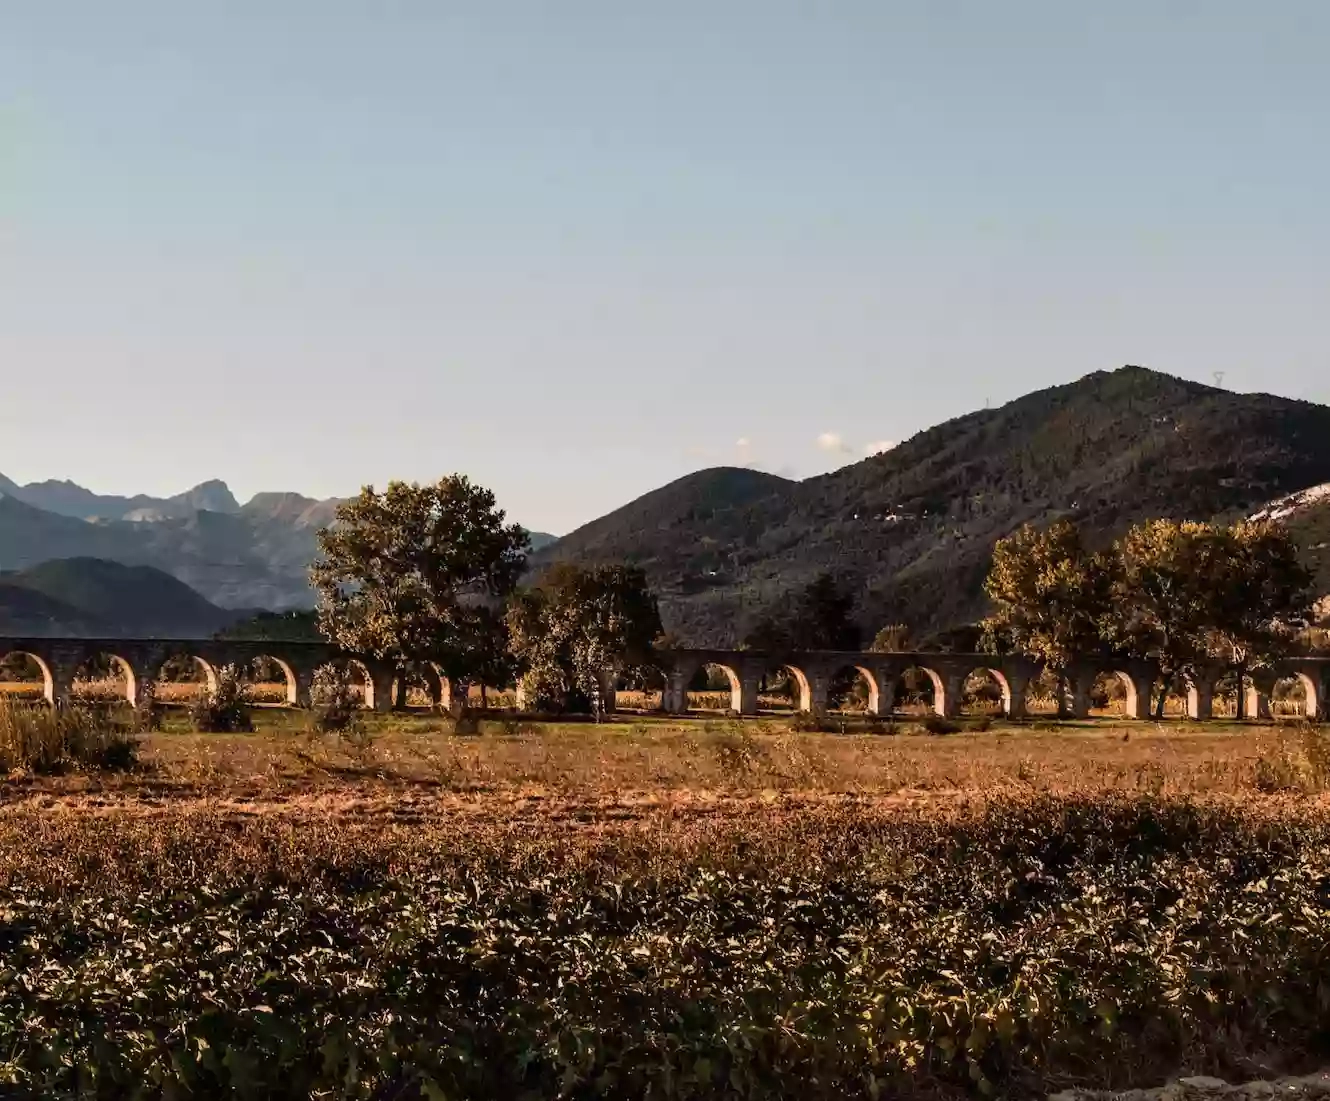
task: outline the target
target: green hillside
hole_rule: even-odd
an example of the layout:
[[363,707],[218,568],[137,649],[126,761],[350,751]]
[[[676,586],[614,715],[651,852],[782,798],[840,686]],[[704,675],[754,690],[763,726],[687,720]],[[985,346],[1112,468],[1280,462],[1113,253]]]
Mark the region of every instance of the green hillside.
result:
[[235,614],[215,606],[177,579],[153,567],[131,566],[94,558],[72,558],[46,562],[22,571],[0,574],[0,630],[10,634],[131,635],[177,637],[211,635],[234,620]]
[[1134,521],[1153,516],[1202,518],[1236,516],[1302,487],[1330,480],[1330,408],[1268,395],[1236,394],[1133,366],[1024,396],[999,408],[975,412],[921,432],[891,451],[820,477],[795,483],[750,471],[710,470],[689,476],[574,531],[534,558],[536,568],[559,558],[588,562],[621,560],[640,564],[660,591],[666,625],[693,642],[730,643],[784,594],[830,569],[856,594],[863,628],[870,633],[885,622],[906,621],[922,636],[974,620],[986,610],[981,587],[995,541],[1023,523],[1075,515],[1098,537],[1106,541]]

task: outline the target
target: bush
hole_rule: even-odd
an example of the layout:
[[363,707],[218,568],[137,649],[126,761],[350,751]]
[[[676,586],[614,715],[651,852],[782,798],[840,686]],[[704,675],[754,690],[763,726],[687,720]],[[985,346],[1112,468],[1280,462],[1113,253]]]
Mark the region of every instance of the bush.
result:
[[961,725],[947,718],[937,715],[930,715],[923,720],[922,725],[926,732],[933,735],[946,735],[958,733],[963,729]]
[[135,709],[132,723],[134,731],[140,733],[148,733],[158,731],[162,728],[162,708],[158,697],[157,682],[150,679],[143,682],[140,687],[138,705]]
[[190,708],[190,720],[195,731],[206,733],[223,733],[252,732],[254,728],[249,708],[250,701],[247,686],[241,681],[239,672],[233,664],[219,669],[216,689],[199,698]]
[[332,665],[322,667],[315,673],[312,697],[312,729],[319,734],[350,732],[361,727],[362,698],[352,687],[348,672],[343,666]]
[[0,696],[0,770],[7,772],[21,770],[36,773],[53,774],[81,768],[114,771],[129,770],[136,763],[138,742],[130,733],[117,727],[106,717],[81,708],[53,707],[45,703],[35,704],[14,703]]

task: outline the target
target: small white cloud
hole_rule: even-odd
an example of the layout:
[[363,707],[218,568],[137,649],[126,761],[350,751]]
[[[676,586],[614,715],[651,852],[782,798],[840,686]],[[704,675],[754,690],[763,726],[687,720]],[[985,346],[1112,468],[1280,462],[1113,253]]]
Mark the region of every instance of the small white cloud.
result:
[[891,441],[884,440],[868,443],[864,448],[865,457],[869,457],[887,452],[897,446],[896,441]]
[[821,450],[833,453],[849,453],[853,450],[843,439],[839,434],[832,432],[824,432],[817,437],[817,445]]
[[735,447],[739,463],[745,466],[750,465],[752,461],[752,449],[751,440],[747,437],[740,437],[735,442]]

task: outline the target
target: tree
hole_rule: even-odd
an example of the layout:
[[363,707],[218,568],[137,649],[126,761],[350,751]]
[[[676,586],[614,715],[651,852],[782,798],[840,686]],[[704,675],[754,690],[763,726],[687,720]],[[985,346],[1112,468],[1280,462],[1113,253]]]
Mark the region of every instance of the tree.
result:
[[523,683],[527,695],[541,705],[565,708],[586,700],[598,718],[603,709],[602,682],[651,662],[654,641],[662,634],[658,605],[640,568],[613,566],[585,569],[564,563],[551,568],[536,588],[519,593],[510,605],[507,619],[513,651],[523,668]]
[[896,653],[905,652],[911,649],[913,644],[910,635],[909,626],[898,623],[886,625],[877,632],[870,646],[870,651],[880,653]]
[[858,650],[861,644],[861,631],[853,619],[854,598],[842,590],[833,575],[824,572],[787,601],[758,621],[744,638],[747,647],[778,655],[811,650]]
[[1214,534],[1221,551],[1212,557],[1213,572],[1206,585],[1211,602],[1213,624],[1209,632],[1209,650],[1230,663],[1237,677],[1237,718],[1245,718],[1244,678],[1251,669],[1267,666],[1293,648],[1297,629],[1306,626],[1311,614],[1311,574],[1299,560],[1297,546],[1282,525],[1273,522],[1242,522]]
[[983,623],[985,637],[999,649],[1011,648],[1023,652],[1062,678],[1073,659],[1098,652],[1102,648],[1101,625],[1111,606],[1111,588],[1115,570],[1111,556],[1089,553],[1075,524],[1063,519],[1041,530],[1029,524],[995,545],[992,565],[984,586],[995,610]]
[[1106,619],[1106,636],[1134,655],[1156,663],[1163,682],[1157,706],[1157,716],[1162,718],[1168,693],[1184,677],[1193,672],[1197,661],[1206,654],[1207,641],[1217,621],[1215,586],[1224,573],[1229,546],[1222,532],[1212,524],[1159,519],[1136,525],[1115,545],[1120,566],[1114,585],[1113,614]]
[[411,662],[429,662],[454,682],[465,682],[479,677],[496,646],[501,619],[491,606],[511,594],[523,569],[529,540],[521,526],[506,523],[491,491],[475,485],[464,475],[450,475],[431,486],[392,481],[381,494],[367,485],[357,497],[338,506],[334,523],[317,534],[322,556],[311,569],[311,581],[319,595],[318,624],[325,637],[343,649],[393,663],[400,673]]

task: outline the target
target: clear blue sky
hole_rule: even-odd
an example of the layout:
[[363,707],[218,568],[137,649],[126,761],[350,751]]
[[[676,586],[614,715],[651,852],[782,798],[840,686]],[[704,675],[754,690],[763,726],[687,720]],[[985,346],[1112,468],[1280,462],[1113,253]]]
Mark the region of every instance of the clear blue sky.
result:
[[20,481],[65,476],[103,492],[172,492],[222,476],[240,495],[285,488],[321,496],[461,469],[493,488],[515,519],[560,533],[693,468],[741,461],[802,477],[970,409],[1128,361],[1231,387],[1330,401],[1330,5],[1318,0],[1081,3],[1052,0],[545,2],[14,0],[0,13],[0,471]]

